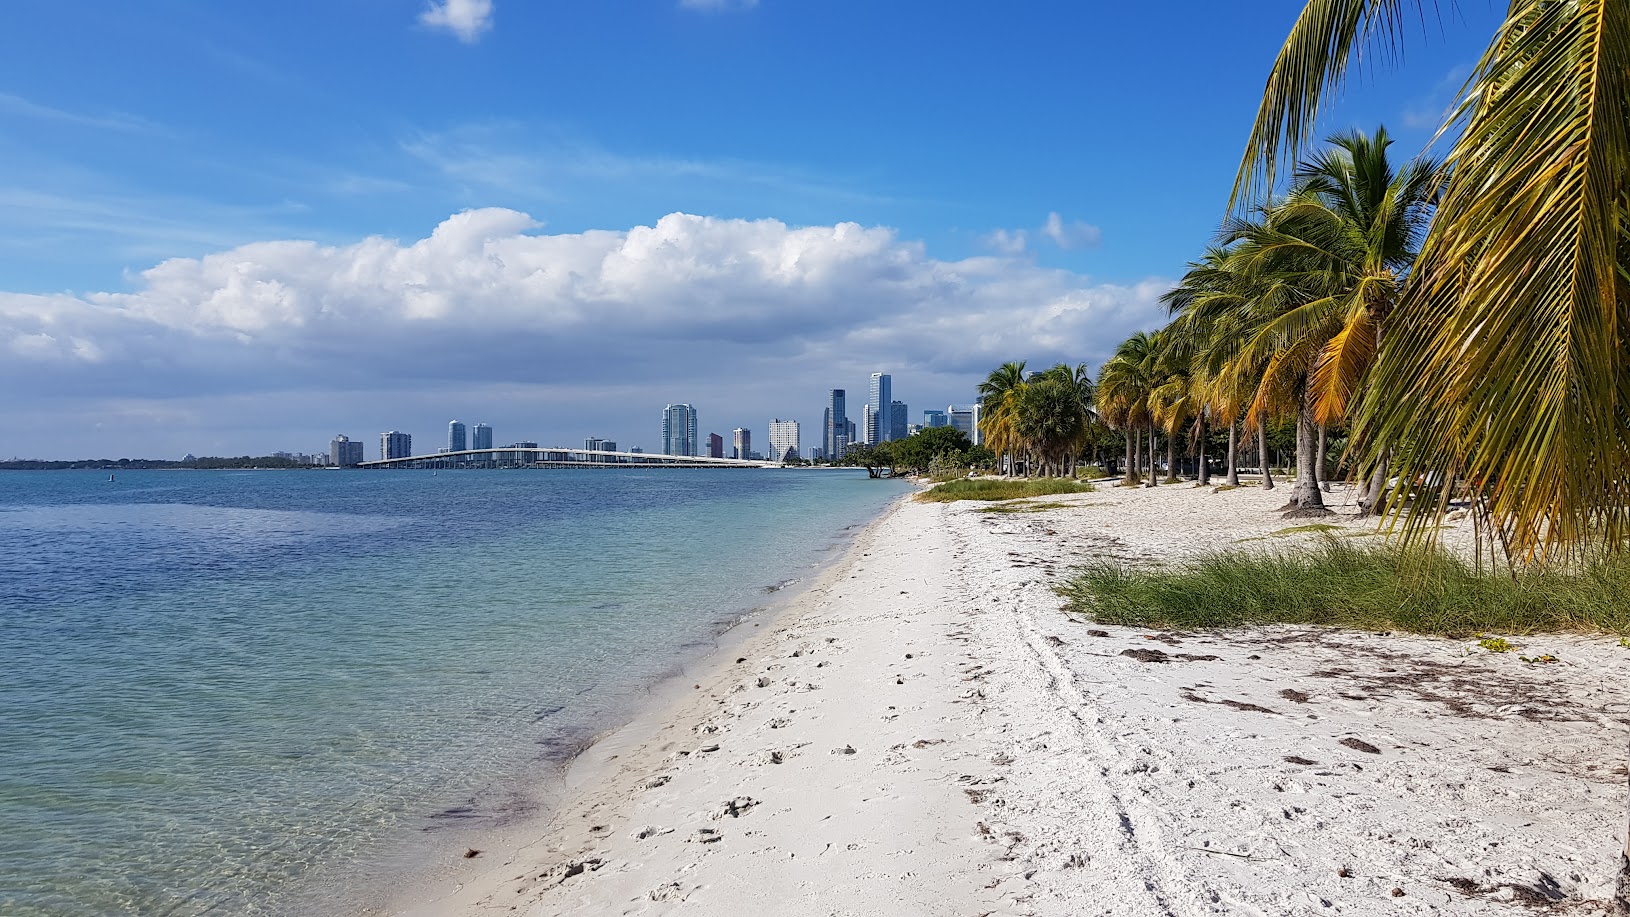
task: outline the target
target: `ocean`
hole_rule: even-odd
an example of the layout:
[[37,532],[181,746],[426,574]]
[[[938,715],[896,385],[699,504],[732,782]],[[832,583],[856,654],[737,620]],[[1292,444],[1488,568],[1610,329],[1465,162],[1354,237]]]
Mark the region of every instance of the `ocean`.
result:
[[637,708],[652,686],[710,648],[721,630],[837,554],[851,532],[879,514],[906,486],[852,471],[601,469],[486,471],[216,471],[82,472],[0,472],[0,912],[21,917],[294,913],[320,883],[334,883],[433,838],[438,829],[501,818],[588,739]]

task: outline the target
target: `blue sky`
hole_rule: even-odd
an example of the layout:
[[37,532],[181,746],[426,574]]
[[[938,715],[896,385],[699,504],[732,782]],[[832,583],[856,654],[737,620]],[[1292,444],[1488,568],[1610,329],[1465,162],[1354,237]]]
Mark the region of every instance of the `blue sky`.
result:
[[[771,415],[802,420],[812,443],[825,387],[862,390],[872,368],[894,372],[896,392],[914,411],[965,399],[984,370],[1006,358],[1098,362],[1128,331],[1160,323],[1155,299],[1216,227],[1271,58],[1299,8],[1298,3],[1032,4],[658,0],[626,2],[356,0],[238,4],[207,2],[18,2],[0,39],[0,382],[13,394],[0,405],[0,455],[59,457],[313,450],[338,431],[368,440],[394,427],[432,445],[451,417],[494,424],[498,438],[573,443],[590,434],[653,447],[663,404],[691,400],[707,430],[763,429]],[[1386,123],[1404,156],[1420,150],[1495,19],[1485,2],[1413,28],[1401,68],[1367,67],[1325,121],[1329,129]]]

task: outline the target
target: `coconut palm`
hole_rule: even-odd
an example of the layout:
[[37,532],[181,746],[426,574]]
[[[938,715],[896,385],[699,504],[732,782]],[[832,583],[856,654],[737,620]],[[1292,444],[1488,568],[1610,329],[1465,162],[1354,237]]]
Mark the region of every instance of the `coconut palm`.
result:
[[1319,427],[1343,420],[1379,350],[1383,326],[1392,315],[1432,211],[1438,166],[1430,160],[1415,160],[1394,170],[1386,154],[1391,140],[1383,127],[1372,136],[1350,131],[1331,138],[1329,146],[1300,167],[1286,197],[1260,210],[1260,218],[1230,221],[1230,263],[1254,281],[1252,303],[1257,330],[1243,353],[1267,361],[1267,371],[1257,397],[1261,404],[1271,394],[1290,407],[1297,421],[1297,474],[1291,505],[1315,512],[1323,508],[1318,470],[1323,463]]
[[[1122,483],[1130,487],[1139,481],[1137,465],[1141,431],[1148,426],[1152,430],[1148,396],[1153,389],[1153,357],[1156,351],[1154,337],[1146,332],[1137,332],[1120,344],[1114,355],[1100,367],[1095,400],[1099,417],[1112,428],[1122,431],[1126,437],[1126,471]],[[1155,471],[1151,462],[1151,479]]]
[[[1578,558],[1598,546],[1622,551],[1630,532],[1630,358],[1621,340],[1630,322],[1630,246],[1626,202],[1630,200],[1630,4],[1622,0],[1510,0],[1506,15],[1463,89],[1445,134],[1460,129],[1445,162],[1451,171],[1428,235],[1402,294],[1404,306],[1390,322],[1353,429],[1372,467],[1389,447],[1400,494],[1417,481],[1444,506],[1458,478],[1473,495],[1514,562]],[[1320,107],[1340,84],[1350,59],[1366,41],[1398,45],[1405,17],[1402,0],[1309,0],[1273,66],[1236,182],[1236,202],[1271,184],[1281,158],[1295,159],[1312,135]],[[1405,500],[1391,502],[1406,538],[1433,538],[1433,515],[1406,512]],[[1630,913],[1630,854],[1626,849],[1616,899],[1619,911]]]
[[1004,455],[1009,457],[1008,473],[1019,460],[1018,450],[1020,440],[1015,427],[1017,394],[1025,382],[1025,361],[1009,361],[994,369],[978,387],[981,405],[979,426],[984,443],[996,455],[999,465]]
[[[1372,467],[1389,446],[1400,491],[1414,483],[1464,481],[1517,561],[1579,556],[1597,543],[1621,550],[1630,530],[1630,355],[1619,342],[1630,317],[1630,245],[1624,201],[1630,200],[1630,4],[1617,0],[1515,0],[1466,84],[1444,132],[1455,136],[1437,214],[1403,291],[1402,307],[1387,323],[1388,344],[1377,357],[1352,430]],[[1313,135],[1317,115],[1363,43],[1399,44],[1406,19],[1402,0],[1315,0],[1302,12],[1272,69],[1234,190],[1237,203],[1270,186],[1284,159],[1295,160]],[[1404,514],[1404,501],[1396,500],[1406,537],[1432,537],[1430,514]]]

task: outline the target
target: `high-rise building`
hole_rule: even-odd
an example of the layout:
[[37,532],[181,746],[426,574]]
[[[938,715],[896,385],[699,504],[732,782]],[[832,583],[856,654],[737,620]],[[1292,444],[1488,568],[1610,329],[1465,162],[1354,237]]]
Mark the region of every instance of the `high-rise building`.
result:
[[410,434],[394,431],[381,433],[381,459],[387,459],[406,458],[412,455]]
[[353,467],[364,461],[364,444],[360,441],[351,441],[348,436],[342,434],[337,436],[330,442],[329,464],[341,467]]
[[889,408],[889,420],[888,427],[890,440],[903,440],[908,436],[907,426],[908,406],[902,401],[891,401]]
[[975,424],[975,406],[967,406],[949,405],[946,412],[950,425],[968,436],[970,440],[975,440],[976,431]]
[[663,412],[662,433],[664,454],[679,456],[694,456],[698,454],[697,417],[694,407],[688,403],[668,404]]
[[604,440],[594,437],[589,437],[585,439],[584,450],[588,452],[604,451]]
[[863,443],[875,444],[881,441],[881,437],[884,431],[880,428],[878,412],[869,403],[863,406],[860,428]]
[[709,433],[708,440],[707,455],[712,458],[724,458],[724,442],[723,437],[716,433]]
[[466,425],[459,421],[454,420],[449,423],[448,441],[447,452],[458,452],[467,450]]
[[829,403],[824,416],[823,425],[823,454],[831,460],[841,457],[843,449],[839,444],[840,439],[847,446],[849,433],[846,411],[846,391],[842,389],[831,389],[829,393]]
[[738,427],[733,430],[733,457],[739,459],[748,459],[751,453],[750,430]]
[[892,378],[889,374],[878,372],[871,374],[867,404],[871,410],[871,418],[868,422],[866,432],[866,442],[873,445],[889,439],[889,414],[892,397]]
[[480,450],[493,448],[493,432],[491,427],[484,423],[477,423],[471,429],[472,449]]
[[768,459],[772,461],[783,462],[798,458],[801,446],[799,421],[772,419],[768,429],[768,440],[770,448]]
[[923,412],[923,426],[926,428],[932,428],[945,426],[949,425],[949,420],[945,411],[929,409]]

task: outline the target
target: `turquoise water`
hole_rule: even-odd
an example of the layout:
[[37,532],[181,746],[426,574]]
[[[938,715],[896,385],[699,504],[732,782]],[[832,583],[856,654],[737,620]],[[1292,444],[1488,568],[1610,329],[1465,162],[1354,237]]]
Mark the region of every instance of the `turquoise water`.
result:
[[766,470],[563,470],[469,472],[161,472],[0,474],[0,913],[23,915],[286,913],[318,873],[342,873],[437,827],[497,817],[518,791],[640,700],[648,686],[709,645],[722,625],[766,601],[766,589],[800,577],[903,491],[903,485],[849,473]]

